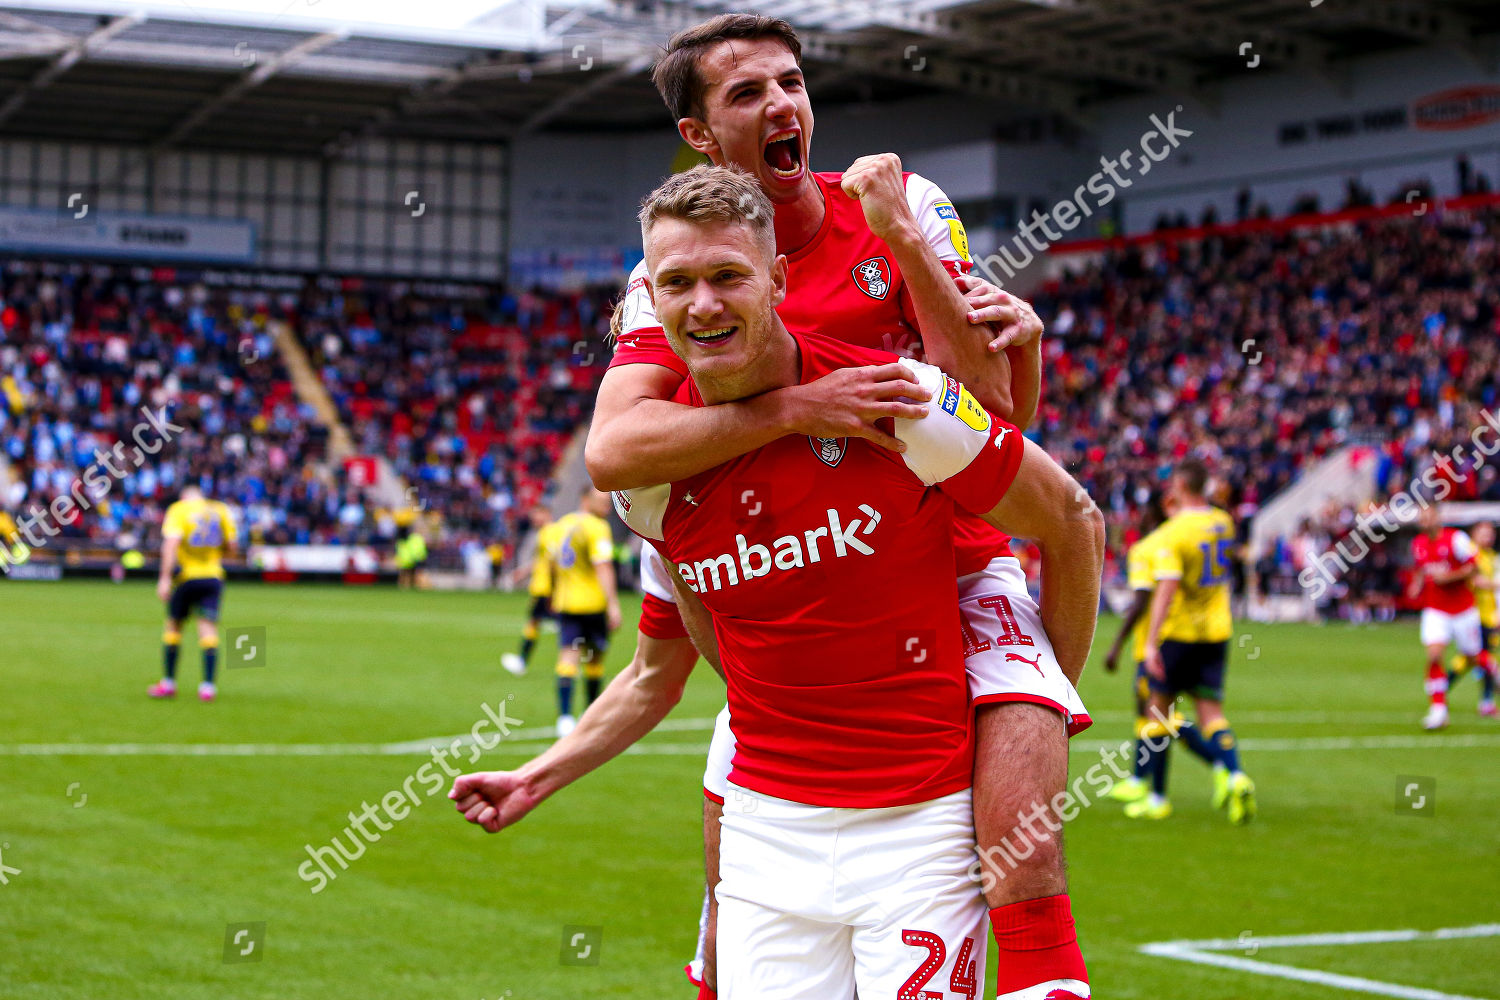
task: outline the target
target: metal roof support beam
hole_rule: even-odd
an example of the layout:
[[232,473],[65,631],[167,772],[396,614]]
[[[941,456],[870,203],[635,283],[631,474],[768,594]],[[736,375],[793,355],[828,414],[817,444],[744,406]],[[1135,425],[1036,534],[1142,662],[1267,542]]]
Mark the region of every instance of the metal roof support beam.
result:
[[1128,51],[1122,47],[1068,39],[1052,29],[1023,29],[1017,34],[991,19],[972,15],[878,9],[870,17],[883,26],[921,34],[974,54],[1071,71],[1084,67],[1101,77],[1151,90],[1187,96],[1197,90],[1197,72],[1193,66],[1175,58]]
[[856,48],[815,32],[803,33],[803,51],[806,56],[843,63],[861,71],[909,83],[914,81],[987,99],[1025,103],[1054,112],[1078,125],[1087,127],[1091,124],[1081,109],[1081,92],[1075,87],[1025,74],[992,69],[982,65],[946,57],[909,64],[896,51],[884,56],[863,48]]
[[257,65],[222,92],[192,112],[154,144],[158,149],[175,145],[220,110],[228,106],[275,75],[283,69],[324,48],[347,37],[347,32],[337,31],[315,35]]
[[[131,14],[112,19],[86,36],[74,40],[65,48],[58,52],[49,65],[44,68],[0,106],[0,125],[10,119],[24,104],[28,98],[49,86],[85,56],[91,47],[105,44],[114,37],[145,20],[144,14]],[[58,32],[51,32],[62,37],[70,37]]]
[[512,133],[513,138],[533,132],[592,95],[621,81],[636,75],[651,65],[652,56],[644,53],[633,56],[625,63],[606,70],[572,91],[562,95],[521,122]]

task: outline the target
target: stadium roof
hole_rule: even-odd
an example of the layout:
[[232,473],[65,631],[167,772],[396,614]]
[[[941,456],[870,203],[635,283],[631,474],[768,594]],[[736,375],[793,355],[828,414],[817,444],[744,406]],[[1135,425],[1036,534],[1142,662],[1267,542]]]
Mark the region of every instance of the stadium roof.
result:
[[[400,0],[0,0],[0,134],[171,147],[218,148],[332,156],[366,135],[494,141],[537,131],[660,128],[666,116],[644,70],[670,32],[738,4],[693,0],[441,0],[424,6]],[[1439,44],[1488,69],[1496,56],[1500,6],[1488,0],[1238,0],[769,0],[754,9],[788,18],[804,34],[804,64],[820,106],[949,91],[994,100],[1024,116],[1047,112],[1082,121],[1101,100],[1144,91],[1212,98],[1217,81],[1247,72],[1246,42],[1266,68],[1298,68],[1336,78],[1348,58],[1384,49]]]

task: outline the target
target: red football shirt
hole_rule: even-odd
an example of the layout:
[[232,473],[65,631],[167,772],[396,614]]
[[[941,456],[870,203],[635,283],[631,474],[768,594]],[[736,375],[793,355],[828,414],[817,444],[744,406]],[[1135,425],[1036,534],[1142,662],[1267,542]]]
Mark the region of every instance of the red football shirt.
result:
[[[901,455],[860,440],[788,436],[707,472],[670,485],[616,493],[616,510],[631,529],[654,543],[712,614],[737,741],[730,781],[754,791],[815,806],[875,808],[927,801],[970,786],[972,775],[972,727],[950,533],[954,503],[972,512],[989,511],[1007,491],[1021,460],[1024,440],[1014,427],[989,415],[961,386],[930,365],[906,360],[920,381],[953,404],[935,407],[926,419],[895,422],[895,434],[909,445]],[[886,363],[895,356],[814,335],[796,334],[804,383],[844,366]],[[703,405],[690,379],[675,397],[686,404]]]
[[[1476,554],[1476,548],[1465,533],[1450,527],[1442,527],[1436,539],[1420,532],[1412,541],[1412,553],[1415,566],[1440,571],[1446,571],[1463,567],[1473,562]],[[1425,580],[1418,600],[1421,607],[1458,615],[1476,606],[1470,581],[1463,580],[1445,584],[1436,584],[1430,578]]]
[[[889,351],[908,358],[921,358],[921,345],[909,292],[889,246],[869,229],[859,201],[846,195],[840,186],[841,173],[815,173],[814,178],[823,192],[826,208],[821,228],[804,247],[788,255],[788,294],[777,312],[789,330],[831,337],[860,346]],[[619,308],[623,310],[620,337],[609,367],[637,363],[658,364],[686,378],[686,368],[671,348],[656,317],[647,287],[649,278],[643,261],[634,269]],[[908,202],[928,241],[951,274],[967,273],[971,268],[966,234],[952,203],[936,185],[917,174],[905,174]],[[997,555],[1010,555],[1009,538],[981,520],[960,512],[953,525],[959,575],[978,571]]]

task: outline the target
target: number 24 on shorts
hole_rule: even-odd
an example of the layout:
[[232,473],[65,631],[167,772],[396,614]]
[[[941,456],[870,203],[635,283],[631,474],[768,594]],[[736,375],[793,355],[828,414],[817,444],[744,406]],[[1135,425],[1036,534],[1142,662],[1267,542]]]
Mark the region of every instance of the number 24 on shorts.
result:
[[[923,931],[902,930],[902,942],[908,945],[927,948],[929,955],[898,991],[897,1000],[948,1000],[943,993],[924,989],[933,976],[941,969],[946,960],[946,949],[942,940],[935,934]],[[976,971],[978,962],[971,957],[975,946],[973,938],[964,938],[955,960],[949,983],[949,990],[969,1000],[974,1000],[978,990]]]

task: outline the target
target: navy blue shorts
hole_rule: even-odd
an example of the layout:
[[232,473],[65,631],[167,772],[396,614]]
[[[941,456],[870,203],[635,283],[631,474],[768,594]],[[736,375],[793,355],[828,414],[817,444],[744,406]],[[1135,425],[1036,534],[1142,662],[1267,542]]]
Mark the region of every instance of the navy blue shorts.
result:
[[217,621],[223,585],[221,580],[214,578],[199,578],[185,581],[175,587],[169,601],[169,619],[180,622],[187,618],[196,607],[199,618],[209,621]]
[[549,596],[545,595],[534,596],[528,614],[528,618],[533,621],[540,621],[553,617]]
[[1160,649],[1166,675],[1165,682],[1151,679],[1151,689],[1173,698],[1183,692],[1199,698],[1222,702],[1227,658],[1228,641],[1191,643],[1165,639],[1161,644]]
[[609,634],[605,612],[589,614],[578,614],[558,613],[559,647],[578,645],[584,652],[583,660],[589,661],[600,658],[608,650]]

